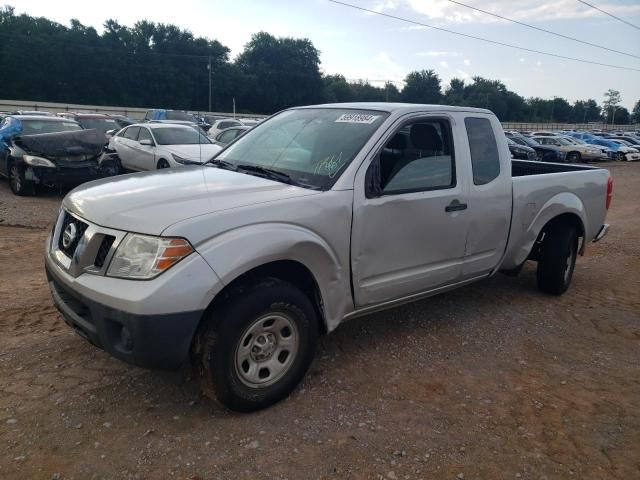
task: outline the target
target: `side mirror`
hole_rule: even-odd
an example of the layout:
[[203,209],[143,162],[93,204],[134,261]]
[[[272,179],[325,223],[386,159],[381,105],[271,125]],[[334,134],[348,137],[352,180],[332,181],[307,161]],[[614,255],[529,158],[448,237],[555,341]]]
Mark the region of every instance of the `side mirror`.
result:
[[140,145],[147,146],[154,146],[154,142],[150,139],[143,139],[139,141]]
[[106,131],[106,136],[110,136],[108,137],[114,136],[117,132],[119,130],[114,129]]
[[365,198],[376,198],[381,196],[382,190],[380,186],[381,182],[381,171],[380,158],[378,155],[371,163],[366,173],[365,178]]

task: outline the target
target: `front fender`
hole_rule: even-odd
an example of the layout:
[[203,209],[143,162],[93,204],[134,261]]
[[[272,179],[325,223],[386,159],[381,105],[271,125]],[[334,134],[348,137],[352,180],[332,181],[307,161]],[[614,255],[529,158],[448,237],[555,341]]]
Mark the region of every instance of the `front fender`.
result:
[[501,268],[506,269],[516,268],[526,261],[533,248],[534,244],[547,223],[560,215],[573,214],[579,219],[582,226],[581,236],[587,231],[587,216],[585,207],[581,199],[576,195],[570,192],[561,192],[552,197],[535,213],[528,210],[536,204],[527,204],[520,213],[516,219],[520,224],[513,224],[513,228],[518,228],[520,233],[512,232],[513,244],[506,256]]
[[306,228],[297,225],[282,223],[262,223],[237,228],[223,233],[197,246],[198,251],[216,273],[222,282],[226,286],[245,273],[255,268],[272,262],[284,260],[295,261],[305,266],[312,274],[319,288],[322,299],[322,306],[327,329],[331,331],[337,326],[346,311],[353,309],[350,290],[348,265],[343,265],[337,253],[328,242],[316,233]]

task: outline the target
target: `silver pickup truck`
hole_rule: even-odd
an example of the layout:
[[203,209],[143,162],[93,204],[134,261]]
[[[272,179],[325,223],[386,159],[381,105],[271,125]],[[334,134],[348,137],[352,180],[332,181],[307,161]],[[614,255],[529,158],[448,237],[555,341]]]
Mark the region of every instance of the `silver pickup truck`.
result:
[[344,320],[450,290],[501,272],[517,274],[527,260],[537,261],[538,288],[556,296],[569,288],[577,255],[608,232],[605,217],[612,197],[612,183],[607,169],[512,160],[499,120],[488,110],[430,105],[363,103],[313,106],[286,110],[258,125],[216,155],[206,165],[127,175],[85,184],[67,194],[46,247],[46,269],[53,300],[68,324],[87,340],[123,361],[149,368],[174,368],[191,361],[202,375],[206,389],[231,410],[248,411],[265,407],[287,396],[303,377],[313,358],[318,336],[332,331]]

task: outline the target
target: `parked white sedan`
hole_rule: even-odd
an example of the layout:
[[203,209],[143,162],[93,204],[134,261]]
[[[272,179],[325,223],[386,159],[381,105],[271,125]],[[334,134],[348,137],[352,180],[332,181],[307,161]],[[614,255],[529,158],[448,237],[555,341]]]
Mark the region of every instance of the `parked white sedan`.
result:
[[214,144],[207,136],[191,127],[183,125],[160,123],[146,123],[131,125],[121,130],[110,140],[109,147],[117,153],[123,168],[129,170],[142,171],[174,167],[185,165],[201,164],[212,158],[222,148]]

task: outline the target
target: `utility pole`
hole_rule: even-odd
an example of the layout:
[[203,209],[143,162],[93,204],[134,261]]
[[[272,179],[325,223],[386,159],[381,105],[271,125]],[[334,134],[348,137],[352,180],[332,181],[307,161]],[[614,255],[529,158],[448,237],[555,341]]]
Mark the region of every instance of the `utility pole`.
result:
[[212,74],[211,69],[212,71],[211,62],[211,56],[208,56],[208,67],[207,65],[208,73],[208,77],[209,82],[208,83],[209,87],[208,98],[208,112],[212,112]]

